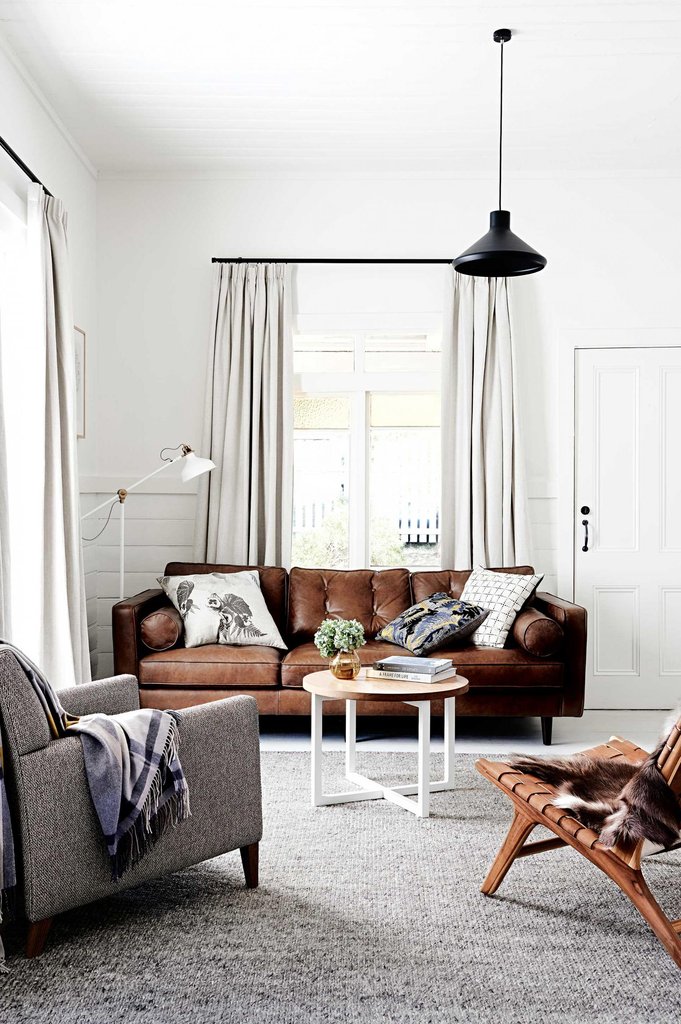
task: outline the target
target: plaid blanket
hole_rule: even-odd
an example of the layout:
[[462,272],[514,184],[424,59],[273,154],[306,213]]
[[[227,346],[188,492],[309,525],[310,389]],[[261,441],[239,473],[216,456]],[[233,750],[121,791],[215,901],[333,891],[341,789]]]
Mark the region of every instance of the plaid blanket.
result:
[[[190,816],[187,785],[178,756],[178,735],[176,714],[149,709],[143,709],[112,716],[97,714],[75,718],[64,710],[55,692],[40,670],[19,649],[0,641],[0,650],[10,650],[23,670],[43,708],[53,737],[60,738],[71,732],[78,732],[82,742],[85,769],[91,796],[100,824],[110,859],[113,879],[117,880],[138,862],[168,828]],[[7,899],[16,883],[13,835],[3,773],[2,740],[0,731],[0,921],[3,899]],[[4,954],[0,941],[0,971],[4,965]]]

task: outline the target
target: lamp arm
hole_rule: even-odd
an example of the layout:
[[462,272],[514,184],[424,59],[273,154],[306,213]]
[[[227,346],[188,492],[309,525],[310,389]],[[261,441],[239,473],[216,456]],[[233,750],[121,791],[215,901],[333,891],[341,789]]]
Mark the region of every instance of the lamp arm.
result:
[[110,495],[106,500],[96,507],[81,515],[81,521],[97,513],[110,504],[113,499],[118,498],[122,505],[125,495],[121,498],[121,491],[128,492],[138,487],[153,477],[184,457],[184,453],[166,462],[150,473],[127,487],[118,491],[114,494]]

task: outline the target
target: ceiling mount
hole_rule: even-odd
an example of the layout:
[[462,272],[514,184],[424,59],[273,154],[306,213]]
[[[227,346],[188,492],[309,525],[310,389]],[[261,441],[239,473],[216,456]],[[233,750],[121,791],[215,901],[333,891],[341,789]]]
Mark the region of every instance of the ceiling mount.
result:
[[511,40],[512,36],[511,30],[506,28],[502,28],[494,31],[493,36],[494,41],[498,43],[505,43]]

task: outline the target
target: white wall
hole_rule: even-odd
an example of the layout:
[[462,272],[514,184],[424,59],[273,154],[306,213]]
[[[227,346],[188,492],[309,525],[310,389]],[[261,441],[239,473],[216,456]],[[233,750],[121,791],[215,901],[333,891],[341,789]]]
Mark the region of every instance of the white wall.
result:
[[[162,445],[187,440],[199,445],[205,358],[211,308],[211,256],[311,257],[316,256],[452,257],[483,233],[495,195],[492,181],[443,179],[329,180],[292,178],[280,180],[102,180],[99,185],[98,236],[99,312],[101,346],[96,406],[100,439],[96,489],[118,485],[150,471]],[[681,215],[681,196],[677,179],[629,178],[617,180],[509,180],[505,193],[512,210],[512,226],[548,257],[548,268],[539,275],[514,281],[516,319],[525,326],[518,340],[518,376],[537,567],[547,573],[547,589],[555,589],[557,465],[559,441],[555,417],[560,386],[558,350],[563,329],[584,331],[606,327],[678,327],[676,254],[669,228]],[[396,290],[386,286],[386,268],[316,267],[297,271],[298,313],[306,316],[331,311],[360,312],[347,306],[348,293],[363,312],[381,312]],[[186,524],[192,499],[175,495],[154,500],[160,520],[152,542],[144,541],[129,557],[137,568],[128,591],[150,584],[168,556],[185,557],[192,541]],[[442,268],[398,269],[403,309],[440,315]],[[100,598],[110,605],[114,578],[100,580]],[[100,612],[102,646],[109,649],[107,606]],[[131,498],[127,515],[135,515]]]
[[[68,211],[69,250],[72,264],[73,295],[75,323],[87,333],[86,361],[88,412],[86,438],[78,441],[78,453],[81,472],[93,472],[97,464],[96,424],[93,412],[96,400],[96,233],[97,184],[94,170],[60,126],[50,106],[22,74],[4,50],[0,48],[0,95],[2,99],[2,119],[0,133],[52,193],[63,200]],[[27,178],[4,152],[0,152],[0,187],[4,201],[24,203],[26,194]],[[85,551],[86,589],[88,600],[88,621],[92,645],[96,640],[96,616],[97,568],[95,551]],[[96,646],[92,646],[93,671],[97,666]]]

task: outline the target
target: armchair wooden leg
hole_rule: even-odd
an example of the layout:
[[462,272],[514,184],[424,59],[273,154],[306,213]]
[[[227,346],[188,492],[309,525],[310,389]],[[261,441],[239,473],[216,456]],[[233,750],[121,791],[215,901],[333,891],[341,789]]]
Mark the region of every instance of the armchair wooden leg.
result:
[[29,923],[26,945],[26,958],[32,958],[40,956],[44,948],[48,933],[50,929],[53,919],[51,917],[34,923]]
[[516,811],[507,836],[493,863],[491,868],[481,888],[482,893],[486,895],[493,895],[503,880],[511,865],[518,855],[529,835],[536,826],[535,822]]
[[258,875],[259,859],[259,843],[254,843],[247,846],[241,847],[240,851],[246,883],[247,887],[251,889],[258,887],[259,881]]
[[608,872],[631,901],[650,926],[656,936],[672,957],[677,966],[681,967],[681,940],[675,927],[678,922],[672,922],[664,913],[649,889],[641,871],[637,870],[630,878],[619,873]]
[[552,737],[553,717],[541,717],[542,740],[544,745],[551,745]]

